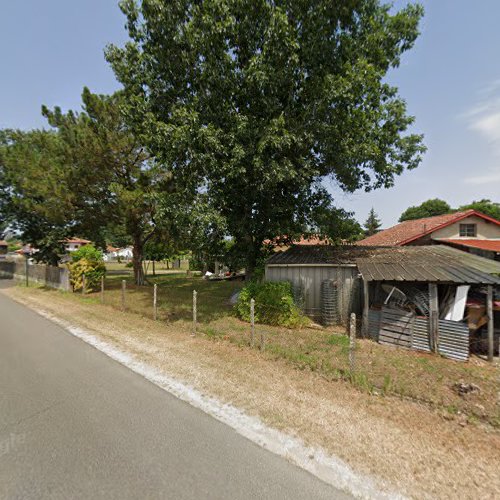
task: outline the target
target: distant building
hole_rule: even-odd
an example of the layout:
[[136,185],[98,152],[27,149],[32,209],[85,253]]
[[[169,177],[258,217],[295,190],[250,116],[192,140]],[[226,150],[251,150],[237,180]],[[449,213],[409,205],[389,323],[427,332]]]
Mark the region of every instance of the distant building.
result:
[[65,240],[64,241],[65,251],[69,253],[77,250],[83,246],[90,244],[91,242],[92,241],[80,238],[69,238]]
[[500,260],[500,221],[474,210],[466,211],[426,218],[406,221],[361,240],[357,244],[363,246],[409,246],[439,244],[446,244],[467,252],[495,260]]

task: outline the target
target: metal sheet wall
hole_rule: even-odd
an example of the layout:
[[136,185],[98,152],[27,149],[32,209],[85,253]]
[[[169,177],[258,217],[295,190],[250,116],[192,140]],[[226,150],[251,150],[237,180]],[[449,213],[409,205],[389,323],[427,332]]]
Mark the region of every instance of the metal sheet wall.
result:
[[290,281],[296,286],[302,286],[304,291],[305,299],[305,313],[317,321],[321,321],[321,282],[327,279],[333,279],[338,282],[339,296],[338,295],[339,315],[343,324],[347,324],[350,312],[355,312],[359,314],[361,310],[361,290],[360,281],[357,268],[352,266],[340,266],[336,267],[330,266],[312,266],[304,265],[302,266],[266,266],[266,280],[271,281]]

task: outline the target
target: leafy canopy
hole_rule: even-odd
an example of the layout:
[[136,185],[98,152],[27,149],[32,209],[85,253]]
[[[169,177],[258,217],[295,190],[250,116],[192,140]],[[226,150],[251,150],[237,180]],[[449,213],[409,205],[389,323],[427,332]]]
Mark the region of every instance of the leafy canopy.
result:
[[460,211],[471,209],[475,210],[498,220],[500,220],[500,203],[492,201],[488,199],[483,199],[478,201],[474,201],[469,204],[460,206],[458,209]]
[[408,220],[413,220],[423,218],[436,216],[451,213],[452,211],[451,206],[445,201],[437,198],[425,201],[417,206],[412,206],[405,210],[401,215],[398,222],[402,222]]
[[237,247],[245,256],[247,268],[251,271],[257,262],[264,240],[285,234],[294,237],[315,224],[316,208],[333,201],[321,181],[328,176],[345,191],[392,186],[396,176],[418,165],[424,148],[421,135],[404,134],[414,119],[407,115],[405,103],[385,80],[388,70],[398,66],[402,54],[412,46],[418,34],[418,23],[423,11],[420,5],[412,4],[395,13],[378,0],[311,1],[227,0],[188,1],[144,0],[139,4],[132,0],[119,3],[126,16],[130,41],[124,48],[108,47],[107,57],[124,88],[128,121],[153,153],[200,187],[224,219]]

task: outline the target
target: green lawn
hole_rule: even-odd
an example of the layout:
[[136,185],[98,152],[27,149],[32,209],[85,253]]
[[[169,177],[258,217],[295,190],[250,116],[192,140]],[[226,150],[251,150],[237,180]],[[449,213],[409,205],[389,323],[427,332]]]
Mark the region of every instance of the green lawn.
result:
[[146,316],[153,316],[153,284],[157,284],[158,319],[166,321],[186,320],[190,321],[192,317],[193,291],[197,290],[198,321],[202,323],[210,322],[217,318],[233,315],[233,309],[229,301],[230,297],[244,285],[241,281],[212,281],[204,280],[200,276],[186,277],[186,271],[172,271],[167,274],[146,277],[150,285],[137,288],[133,282],[133,277],[129,274],[112,275],[107,277],[105,285],[105,291],[106,303],[121,307],[121,283],[125,278],[127,285],[126,301],[128,310]]

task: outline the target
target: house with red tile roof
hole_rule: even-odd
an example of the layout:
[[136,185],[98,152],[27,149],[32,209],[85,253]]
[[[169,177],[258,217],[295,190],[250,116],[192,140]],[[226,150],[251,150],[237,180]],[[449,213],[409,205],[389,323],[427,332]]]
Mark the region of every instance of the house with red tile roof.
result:
[[64,244],[66,252],[72,252],[77,250],[83,246],[84,246],[91,243],[91,242],[92,241],[81,238],[77,238],[73,237],[75,238],[68,238],[64,240]]
[[370,246],[395,246],[445,244],[479,255],[500,261],[500,221],[472,209],[433,217],[405,221],[385,230],[381,231],[358,242],[357,245]]

